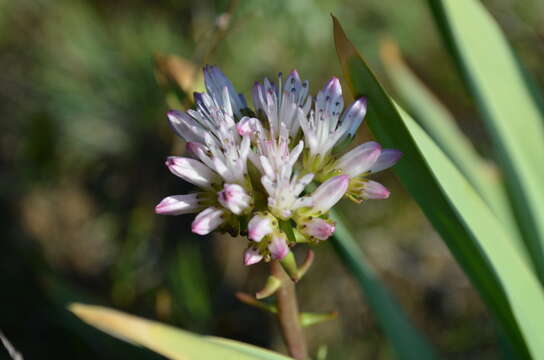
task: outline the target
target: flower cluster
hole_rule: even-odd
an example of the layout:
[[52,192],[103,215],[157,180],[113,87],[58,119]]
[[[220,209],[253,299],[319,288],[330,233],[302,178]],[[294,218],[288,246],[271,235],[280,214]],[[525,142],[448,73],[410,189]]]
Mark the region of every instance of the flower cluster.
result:
[[351,142],[366,113],[366,98],[360,98],[345,109],[339,80],[333,77],[313,99],[309,94],[309,84],[294,70],[284,81],[280,73],[276,85],[267,79],[252,88],[254,110],[249,108],[244,97],[217,67],[205,66],[204,73],[206,92],[194,94],[195,108],[184,112],[173,110],[168,113],[169,122],[176,133],[187,141],[188,157],[169,157],[166,161],[167,168],[174,174],[199,188],[199,192],[166,197],[155,208],[156,213],[170,215],[197,213],[192,225],[192,232],[202,235],[218,230],[248,236],[249,245],[244,255],[244,263],[249,266],[262,260],[283,259],[297,242],[314,243],[328,239],[335,232],[335,225],[328,215],[329,210],[344,196],[358,202],[368,199],[386,199],[390,192],[382,185],[367,178],[371,174],[393,166],[402,155],[398,150],[384,149],[376,142],[363,143],[342,155],[337,154]]

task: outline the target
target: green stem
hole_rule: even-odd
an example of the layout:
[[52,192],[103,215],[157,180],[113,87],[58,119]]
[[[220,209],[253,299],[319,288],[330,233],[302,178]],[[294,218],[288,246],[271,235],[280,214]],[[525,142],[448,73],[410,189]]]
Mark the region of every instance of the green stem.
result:
[[290,355],[295,359],[300,360],[304,360],[308,358],[308,354],[306,342],[302,328],[299,319],[299,313],[297,300],[295,290],[295,285],[285,272],[278,261],[272,261],[270,264],[271,274],[281,280],[282,285],[276,292],[277,299],[278,319],[284,341],[288,349]]

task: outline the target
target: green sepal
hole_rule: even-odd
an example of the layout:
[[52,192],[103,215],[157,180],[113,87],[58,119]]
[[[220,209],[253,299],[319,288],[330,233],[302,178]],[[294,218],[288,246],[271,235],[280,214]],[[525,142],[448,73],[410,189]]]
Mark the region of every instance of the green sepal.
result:
[[285,220],[280,220],[279,222],[279,226],[280,230],[284,232],[288,239],[288,242],[293,244],[297,242],[297,239],[293,231],[294,227],[291,221],[289,220],[283,221]]
[[281,280],[276,277],[272,275],[271,274],[268,278],[266,283],[263,289],[256,293],[256,298],[259,299],[263,299],[272,295],[279,289],[282,284]]
[[294,282],[297,282],[300,278],[300,276],[294,255],[290,250],[289,252],[280,262],[283,268],[289,276]]
[[246,304],[273,314],[277,314],[277,308],[275,305],[266,303],[262,301],[257,300],[256,298],[249,294],[241,292],[237,292],[235,295],[238,300]]
[[333,311],[326,313],[314,313],[304,312],[299,315],[300,324],[304,327],[307,327],[335,319],[338,315],[337,311]]

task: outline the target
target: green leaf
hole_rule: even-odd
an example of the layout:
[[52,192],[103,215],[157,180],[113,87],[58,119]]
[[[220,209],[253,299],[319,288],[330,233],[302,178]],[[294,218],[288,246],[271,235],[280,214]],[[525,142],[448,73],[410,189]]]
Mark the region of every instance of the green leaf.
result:
[[144,319],[115,310],[103,307],[74,303],[69,308],[73,313],[87,323],[111,335],[133,344],[143,346],[162,355],[172,359],[183,360],[205,360],[210,359],[233,360],[287,360],[291,358],[257,347],[230,340],[213,337],[204,337],[160,323]]
[[404,152],[404,156],[395,169],[404,185],[417,201],[428,218],[447,244],[453,254],[482,296],[515,350],[518,358],[530,358],[529,352],[535,358],[544,358],[544,344],[541,340],[541,326],[544,322],[544,295],[537,279],[509,238],[507,230],[451,161],[413,119],[395,105],[345,34],[338,21],[334,19],[334,31],[336,47],[345,78],[355,96],[366,96],[368,100],[367,122],[377,139],[386,147],[397,148]]
[[470,90],[476,99],[492,139],[504,173],[505,179],[520,229],[540,280],[544,282],[544,187],[541,182],[544,177],[544,168],[541,157],[544,152],[544,121],[510,47],[497,24],[478,0],[431,0],[430,4],[442,34],[462,71]]
[[351,233],[343,223],[340,216],[331,211],[331,217],[336,221],[336,232],[331,240],[335,249],[343,261],[344,265],[351,271],[364,294],[375,317],[392,344],[398,358],[402,360],[412,360],[437,359],[431,346],[411,323],[400,306],[383,285],[367,262]]
[[502,181],[492,166],[478,154],[469,140],[462,132],[451,113],[446,108],[417,77],[405,63],[396,44],[391,39],[382,41],[381,56],[389,79],[394,88],[401,98],[402,102],[407,106],[414,118],[427,133],[463,174],[474,188],[501,220],[505,222],[513,232],[512,236],[520,248],[525,252],[504,188]]

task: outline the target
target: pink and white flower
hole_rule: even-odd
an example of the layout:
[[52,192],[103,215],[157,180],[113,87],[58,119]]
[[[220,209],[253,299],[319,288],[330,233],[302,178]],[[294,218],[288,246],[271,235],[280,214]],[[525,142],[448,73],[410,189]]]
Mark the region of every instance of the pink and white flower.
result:
[[351,180],[347,196],[357,202],[369,199],[385,199],[389,197],[390,193],[388,189],[377,182],[367,179],[368,175],[384,170],[392,166],[401,158],[402,154],[400,151],[393,149],[382,149],[378,143],[374,142],[368,142],[358,146],[344,155],[333,166],[351,177]]
[[323,159],[328,155],[335,145],[343,141],[344,139],[352,137],[362,122],[366,113],[366,99],[362,97],[349,106],[347,110],[342,113],[344,103],[343,101],[341,85],[337,77],[333,77],[323,88],[318,94],[315,105],[315,110],[311,112],[308,117],[301,119],[301,126],[304,133],[304,137],[311,157],[319,156]]
[[254,108],[257,112],[262,111],[268,120],[272,137],[276,137],[279,133],[281,126],[285,126],[288,130],[288,135],[294,137],[300,128],[300,123],[303,118],[307,116],[311,106],[311,97],[308,96],[309,86],[308,81],[302,81],[297,71],[295,70],[289,74],[284,84],[282,81],[282,74],[278,74],[278,85],[276,86],[267,79],[261,83],[257,82],[254,86],[252,91]]
[[246,234],[250,243],[243,256],[244,264],[251,265],[263,261],[282,260],[297,242],[319,242],[327,239],[335,233],[335,224],[329,217],[329,211],[345,196],[359,202],[365,199],[386,199],[390,193],[384,186],[367,178],[371,174],[393,166],[402,155],[398,150],[384,149],[376,142],[367,142],[338,157],[341,146],[349,143],[365,117],[367,101],[361,97],[345,109],[340,81],[333,77],[318,93],[315,100],[309,95],[309,83],[301,79],[297,71],[291,72],[284,81],[280,73],[276,85],[267,79],[256,83],[252,90],[254,110],[249,109],[244,97],[217,67],[205,66],[204,73],[206,93],[195,93],[195,108],[184,112],[173,110],[167,114],[170,123],[175,132],[187,142],[186,146],[189,157],[169,157],[165,163],[173,174],[196,186],[199,190],[195,193],[167,196],[155,208],[156,213],[170,215],[197,213],[191,227],[194,233],[205,235],[217,230]]

